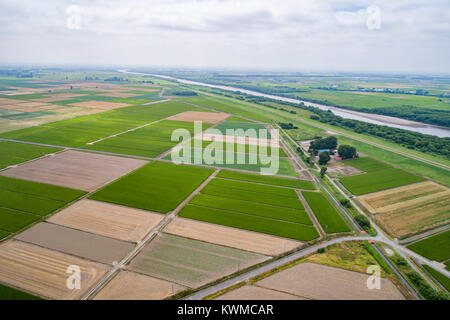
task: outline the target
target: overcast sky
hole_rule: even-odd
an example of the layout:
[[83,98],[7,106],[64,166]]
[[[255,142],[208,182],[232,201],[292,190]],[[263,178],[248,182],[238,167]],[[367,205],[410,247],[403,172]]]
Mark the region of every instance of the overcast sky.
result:
[[254,69],[330,70],[450,73],[450,0],[385,0],[375,1],[355,0],[351,1],[319,0],[149,0],[76,0],[72,1],[54,0],[0,0],[0,63],[132,65],[160,66],[217,67]]

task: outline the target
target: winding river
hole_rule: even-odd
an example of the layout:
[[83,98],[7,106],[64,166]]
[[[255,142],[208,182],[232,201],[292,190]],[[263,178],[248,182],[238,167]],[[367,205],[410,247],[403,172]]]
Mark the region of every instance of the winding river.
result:
[[119,72],[131,74],[152,76],[177,81],[184,84],[194,85],[220,89],[228,91],[240,92],[251,95],[260,97],[264,97],[276,100],[299,104],[303,103],[308,106],[316,107],[323,110],[330,110],[335,114],[347,119],[352,119],[374,124],[388,126],[401,129],[418,132],[419,133],[433,135],[440,137],[450,137],[450,129],[442,127],[427,124],[389,116],[359,112],[310,102],[301,100],[268,94],[261,93],[256,91],[243,89],[235,87],[221,85],[217,85],[182,79],[164,75],[135,72],[130,72],[126,70],[118,70]]

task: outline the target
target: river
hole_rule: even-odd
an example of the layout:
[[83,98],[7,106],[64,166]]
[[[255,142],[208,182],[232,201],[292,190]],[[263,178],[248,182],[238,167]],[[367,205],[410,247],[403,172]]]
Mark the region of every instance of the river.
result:
[[144,75],[152,76],[166,79],[175,80],[181,83],[185,84],[209,87],[229,91],[240,92],[251,95],[260,97],[264,97],[276,100],[299,104],[303,103],[308,106],[316,107],[323,110],[330,110],[335,114],[347,119],[352,119],[374,124],[387,126],[441,137],[450,137],[450,130],[446,128],[408,120],[395,117],[366,113],[344,109],[326,105],[314,103],[306,101],[263,93],[251,90],[248,90],[235,87],[220,85],[216,85],[189,80],[176,78],[171,76],[145,73],[135,72],[130,72],[126,70],[118,70],[119,72],[131,74]]

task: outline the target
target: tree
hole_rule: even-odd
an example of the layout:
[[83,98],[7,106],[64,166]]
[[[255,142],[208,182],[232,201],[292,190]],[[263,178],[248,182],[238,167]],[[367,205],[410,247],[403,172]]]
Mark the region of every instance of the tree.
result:
[[365,230],[366,230],[370,229],[371,225],[369,219],[365,216],[361,214],[357,214],[355,217],[355,221]]
[[326,152],[322,152],[319,156],[319,165],[326,165],[331,158],[330,159],[330,155],[329,152],[325,151]]
[[348,145],[340,145],[338,149],[338,154],[344,159],[350,159],[355,158],[357,157],[357,153],[356,148],[353,147]]
[[323,178],[324,178],[325,175],[327,171],[327,167],[323,166],[325,167],[321,167],[320,173],[320,177]]

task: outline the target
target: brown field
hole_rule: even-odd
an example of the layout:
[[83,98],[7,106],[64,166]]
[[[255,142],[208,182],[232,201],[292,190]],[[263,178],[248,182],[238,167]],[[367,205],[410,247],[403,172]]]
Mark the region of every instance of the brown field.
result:
[[[21,242],[12,240],[0,245],[0,281],[44,297],[52,299],[75,299],[79,298],[95,283],[106,273],[107,267],[101,264],[88,261],[68,255]],[[69,290],[66,285],[66,281],[69,275],[66,271],[70,265],[76,265],[80,267],[81,271],[81,290]]]
[[87,101],[70,104],[71,106],[84,107],[105,110],[110,110],[123,107],[130,106],[131,104],[124,103],[110,102],[102,101],[90,100],[92,101]]
[[109,92],[105,91],[107,92],[102,93],[102,95],[110,97],[123,98],[127,98],[139,96],[139,94],[130,93],[120,92]]
[[427,199],[438,195],[443,192],[447,193],[450,191],[445,187],[430,181],[426,181],[401,187],[386,190],[365,195],[358,197],[358,200],[372,213],[384,212],[389,211],[392,209],[397,209],[408,206],[412,203],[416,202],[422,198]]
[[339,164],[341,163],[336,163],[336,164],[329,166],[327,172],[331,173],[338,174],[345,176],[349,176],[363,173],[364,172],[360,170],[351,166],[345,165]]
[[60,94],[53,94],[46,98],[42,98],[34,99],[31,101],[42,102],[53,102],[58,101],[65,100],[77,97],[85,96],[87,94],[75,94],[64,93]]
[[369,275],[365,274],[312,263],[301,263],[293,267],[274,274],[258,282],[259,286],[296,295],[310,299],[329,300],[403,300],[404,298],[391,281],[382,277],[381,281],[381,290],[371,290],[367,288],[366,282]]
[[358,197],[358,200],[367,208],[390,234],[396,237],[403,236],[447,223],[450,218],[450,189],[430,181],[427,181],[402,187],[382,191]]
[[203,133],[202,136],[202,140],[209,141],[223,141],[233,143],[243,144],[256,145],[266,145],[269,147],[273,145],[275,145],[275,141],[271,139],[255,138],[246,137],[240,136],[220,135],[208,133]]
[[4,98],[0,98],[0,105],[14,105],[27,102],[28,101],[14,99]]
[[113,238],[126,241],[135,242],[139,241],[164,218],[162,215],[142,210],[85,199],[75,203],[71,206],[52,216],[48,221],[57,224]]
[[376,214],[375,217],[390,234],[396,237],[400,237],[444,224],[449,222],[450,216],[450,199],[448,191],[432,195],[433,199],[422,199],[426,197],[417,200],[423,200],[425,201],[412,203],[408,206],[404,206],[400,208],[394,208],[391,210]]
[[86,232],[73,229],[50,223],[42,222],[19,234],[15,239],[41,246],[50,249],[81,257],[87,259],[103,263],[110,264],[114,261],[118,261],[128,253],[134,246],[132,243],[122,241]]
[[177,284],[129,271],[120,271],[120,273],[101,290],[94,298],[94,300],[160,300],[171,296],[186,289],[187,288]]
[[226,293],[222,295],[214,300],[305,300],[305,298],[265,288],[254,285],[246,285]]
[[192,111],[186,111],[167,118],[167,120],[182,121],[190,122],[197,121],[202,121],[202,122],[215,124],[223,121],[229,117],[230,115],[223,113],[206,112]]
[[41,102],[35,102],[29,101],[31,102],[27,102],[21,103],[21,105],[19,106],[24,107],[37,107],[48,106],[49,104]]
[[275,256],[294,249],[304,246],[304,243],[292,240],[284,239],[273,236],[222,226],[192,220],[183,218],[177,218],[164,228],[164,232],[202,241],[235,248],[262,254]]
[[84,152],[70,150],[65,152],[60,153],[31,162],[26,163],[20,166],[3,171],[0,174],[4,176],[45,183],[87,191],[92,191],[130,172],[147,163],[146,161]]

